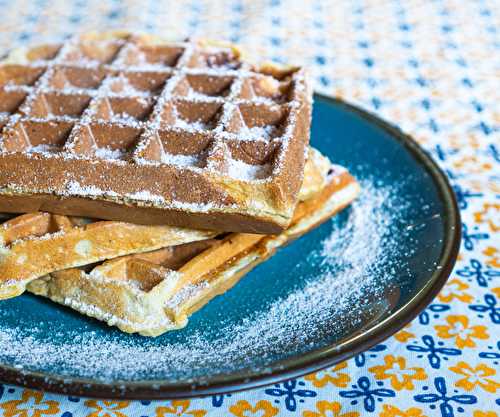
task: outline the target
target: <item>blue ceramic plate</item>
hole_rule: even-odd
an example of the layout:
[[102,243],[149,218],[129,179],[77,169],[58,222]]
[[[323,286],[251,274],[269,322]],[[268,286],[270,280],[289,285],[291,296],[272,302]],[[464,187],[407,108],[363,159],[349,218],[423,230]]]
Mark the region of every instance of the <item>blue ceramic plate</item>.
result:
[[334,161],[347,167],[361,183],[363,191],[359,199],[341,214],[278,252],[273,258],[257,267],[230,291],[214,300],[193,316],[185,329],[155,338],[128,335],[60,306],[28,294],[0,303],[0,381],[75,395],[134,398],[167,398],[225,392],[253,387],[304,374],[346,359],[388,337],[407,323],[432,300],[446,280],[455,262],[460,240],[459,215],[453,194],[445,177],[426,153],[400,131],[361,110],[328,98],[316,96],[311,143]]

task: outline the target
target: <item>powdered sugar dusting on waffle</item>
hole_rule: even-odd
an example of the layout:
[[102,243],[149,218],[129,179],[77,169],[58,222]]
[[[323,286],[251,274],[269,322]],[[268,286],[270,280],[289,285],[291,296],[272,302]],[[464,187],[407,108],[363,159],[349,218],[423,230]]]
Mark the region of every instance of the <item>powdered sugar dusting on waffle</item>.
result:
[[119,195],[110,191],[107,192],[95,186],[91,185],[82,185],[75,181],[70,181],[66,184],[66,188],[69,194],[75,195],[93,197],[101,196],[116,197]]
[[120,159],[124,157],[125,156],[125,152],[124,151],[119,149],[103,148],[96,148],[94,154],[97,158],[114,160],[115,159]]
[[[0,95],[5,95],[10,103],[5,110],[0,107],[0,121],[3,127],[0,156],[20,152],[31,158],[50,159],[50,164],[59,160],[86,161],[124,168],[130,165],[181,168],[203,176],[207,172],[230,182],[234,180],[262,184],[270,183],[282,172],[290,140],[303,141],[295,135],[295,114],[309,99],[302,70],[286,70],[267,73],[242,61],[230,47],[215,46],[198,42],[156,43],[138,35],[132,35],[104,38],[82,35],[58,45],[51,45],[31,62],[26,56],[15,78],[0,78]],[[82,187],[69,186],[62,189],[38,186],[30,188],[61,195],[124,197],[126,193],[118,192],[107,185],[86,187],[80,172],[66,169],[67,184],[80,183]],[[178,202],[163,194],[163,200],[155,198],[149,202],[154,206],[165,200],[171,206],[190,206],[195,211],[202,211],[207,204],[187,203],[188,199],[180,196]],[[157,186],[144,184],[144,191],[158,196]],[[227,144],[227,152],[216,155],[210,150],[219,148],[221,143]],[[213,200],[207,205],[226,209],[229,204]],[[181,140],[182,136],[196,145],[186,147]],[[22,179],[12,188],[24,189]]]
[[161,196],[153,194],[148,191],[139,191],[141,192],[130,193],[125,196],[131,199],[148,202],[155,202],[159,204],[163,203],[166,201]]
[[252,180],[265,178],[269,174],[270,168],[270,164],[258,165],[247,164],[241,161],[235,160],[230,160],[228,168],[228,172],[230,176],[237,179],[246,180]]
[[181,154],[175,155],[167,153],[163,153],[161,157],[161,162],[173,165],[184,166],[182,167],[191,166],[196,166],[201,163],[200,159],[195,156],[189,155],[183,155]]

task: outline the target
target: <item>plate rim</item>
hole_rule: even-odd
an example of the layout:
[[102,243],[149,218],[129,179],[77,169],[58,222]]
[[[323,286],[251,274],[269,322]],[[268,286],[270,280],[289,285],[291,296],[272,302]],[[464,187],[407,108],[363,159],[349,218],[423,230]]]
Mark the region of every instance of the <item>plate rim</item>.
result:
[[435,184],[446,211],[442,254],[427,283],[403,306],[361,334],[351,338],[340,346],[330,346],[310,351],[300,356],[274,362],[267,367],[269,371],[239,371],[234,373],[217,375],[206,380],[188,383],[153,381],[116,381],[112,383],[104,383],[85,378],[64,377],[47,373],[22,370],[8,365],[0,364],[0,382],[60,394],[96,398],[142,400],[186,398],[225,394],[274,384],[321,370],[339,363],[367,350],[393,335],[416,317],[435,297],[444,285],[451,273],[458,255],[461,239],[461,219],[455,195],[447,177],[430,155],[409,135],[396,126],[369,111],[340,99],[321,94],[315,93],[316,98],[344,108],[375,125],[390,135],[393,140],[399,141],[426,170]]

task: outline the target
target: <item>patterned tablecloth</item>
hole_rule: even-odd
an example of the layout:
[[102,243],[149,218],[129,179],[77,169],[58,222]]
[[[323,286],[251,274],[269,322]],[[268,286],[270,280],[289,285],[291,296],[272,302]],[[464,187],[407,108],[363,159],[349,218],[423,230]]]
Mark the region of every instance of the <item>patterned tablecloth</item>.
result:
[[256,416],[351,417],[369,415],[384,417],[458,416],[491,417],[499,415],[500,307],[500,102],[500,1],[474,0],[393,1],[389,0],[329,1],[272,0],[266,1],[176,1],[62,0],[14,1],[0,0],[0,48],[67,35],[72,32],[93,29],[128,28],[181,37],[193,34],[239,42],[253,53],[282,62],[295,62],[311,66],[318,91],[348,100],[398,125],[417,139],[433,156],[448,174],[457,195],[463,219],[463,240],[459,261],[445,288],[429,307],[407,327],[388,340],[346,362],[303,378],[247,392],[201,399],[169,401],[101,401],[47,394],[0,384],[0,413],[6,417],[82,416],[97,417],[162,416]]

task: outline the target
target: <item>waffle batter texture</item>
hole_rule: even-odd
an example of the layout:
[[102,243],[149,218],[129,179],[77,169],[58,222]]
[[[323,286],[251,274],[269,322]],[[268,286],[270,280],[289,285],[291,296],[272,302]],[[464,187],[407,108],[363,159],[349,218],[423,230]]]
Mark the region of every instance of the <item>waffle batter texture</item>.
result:
[[244,61],[236,48],[204,41],[167,42],[152,36],[113,32],[80,34],[64,43],[13,51],[0,64],[0,212],[43,212],[146,224],[166,224],[175,226],[231,232],[280,233],[290,224],[300,188],[309,138],[312,93],[303,68],[256,66]]
[[[215,236],[216,232],[189,229],[170,226],[149,226],[120,222],[96,220],[51,214],[43,212],[38,212],[21,215],[5,221],[0,225],[0,299],[15,297],[24,292],[28,283],[50,272],[84,265],[129,254],[149,251],[167,246],[202,240]],[[4,213],[3,217],[10,217]]]

